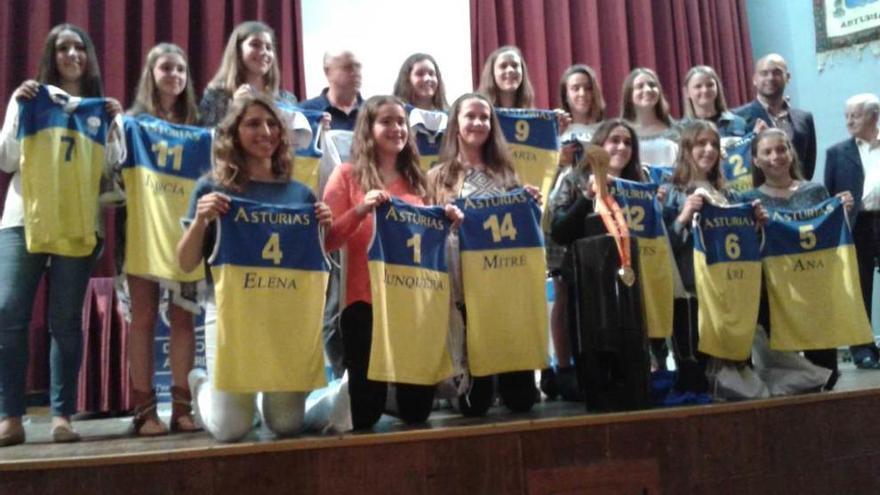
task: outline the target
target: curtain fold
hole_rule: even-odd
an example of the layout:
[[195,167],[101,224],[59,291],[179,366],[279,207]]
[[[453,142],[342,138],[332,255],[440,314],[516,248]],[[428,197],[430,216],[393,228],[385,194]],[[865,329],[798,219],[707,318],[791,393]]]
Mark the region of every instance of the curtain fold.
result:
[[752,59],[745,0],[470,0],[473,73],[476,88],[484,60],[493,50],[503,45],[516,45],[523,51],[536,94],[536,105],[542,109],[559,106],[558,81],[565,68],[574,63],[585,63],[596,69],[607,104],[606,116],[619,115],[622,81],[633,68],[643,66],[655,69],[661,80],[673,114],[680,117],[682,106],[682,81],[687,70],[694,65],[703,64],[714,66],[721,79],[729,105],[736,106],[751,99]]

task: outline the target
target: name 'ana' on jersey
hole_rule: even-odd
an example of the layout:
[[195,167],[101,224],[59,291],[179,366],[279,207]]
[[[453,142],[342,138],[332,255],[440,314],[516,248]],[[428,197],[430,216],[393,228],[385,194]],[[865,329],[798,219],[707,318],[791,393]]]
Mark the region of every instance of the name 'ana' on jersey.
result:
[[609,184],[609,191],[626,214],[630,234],[638,238],[639,260],[639,276],[648,335],[652,338],[665,338],[671,336],[673,321],[673,260],[670,246],[663,221],[661,208],[656,199],[658,184],[642,183],[621,179],[610,179]]
[[532,197],[522,189],[500,195],[463,198],[455,202],[465,215],[459,231],[463,293],[466,307],[467,351],[470,370],[474,376],[485,376],[503,372],[540,369],[546,365],[548,328],[545,286],[546,267],[543,237],[540,226],[540,208]]
[[522,183],[539,187],[544,197],[548,197],[558,165],[559,151],[558,124],[555,112],[547,110],[498,108],[497,112],[501,129],[507,141],[512,155],[514,169]]
[[217,312],[217,355],[214,373],[217,389],[235,392],[282,391],[307,391],[322,387],[326,382],[323,365],[322,319],[328,274],[313,204],[287,205],[269,205],[232,197],[229,212],[218,219],[216,248],[209,260],[214,281]]
[[452,376],[452,364],[447,345],[447,335],[449,330],[450,288],[445,246],[450,224],[442,207],[418,207],[393,198],[376,208],[373,239],[368,250],[368,264],[371,288],[373,321],[372,343],[368,377],[373,380],[428,385],[432,385]]
[[870,342],[873,338],[861,295],[857,261],[852,236],[840,198],[833,197],[811,208],[796,211],[779,209],[770,210],[770,220],[764,228],[763,263],[767,286],[770,314],[772,349],[792,351],[833,348]]
[[211,167],[212,131],[199,127],[173,124],[145,114],[135,118],[127,117],[123,120],[128,153],[121,171],[125,187],[127,200],[125,270],[128,274],[186,282],[196,281],[204,278],[203,266],[189,273],[181,271],[176,256],[176,247],[183,234],[179,219],[185,216],[189,200],[197,179]]
[[726,187],[731,190],[741,192],[747,191],[753,189],[751,145],[755,137],[755,133],[750,133],[742,137],[730,137],[722,138],[722,151],[723,157],[721,163],[721,168]]
[[79,257],[90,255],[97,245],[98,198],[101,178],[105,164],[105,147],[111,120],[105,109],[106,100],[102,98],[83,98],[73,97],[57,88],[41,85],[35,98],[18,103],[20,107],[17,138],[21,144],[21,158],[20,165],[27,251]]
[[724,207],[714,205],[706,201],[694,221],[694,269],[698,302],[699,350],[712,356],[735,360],[744,360],[750,355],[760,302],[761,270],[758,239],[752,205],[740,204]]

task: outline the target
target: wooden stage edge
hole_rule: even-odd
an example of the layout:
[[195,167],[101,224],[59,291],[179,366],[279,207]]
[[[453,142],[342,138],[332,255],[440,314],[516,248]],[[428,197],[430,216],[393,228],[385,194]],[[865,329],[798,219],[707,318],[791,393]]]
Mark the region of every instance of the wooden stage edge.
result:
[[[693,418],[707,418],[761,411],[768,412],[782,408],[794,408],[792,420],[797,421],[796,408],[825,402],[828,407],[846,403],[850,406],[863,399],[874,405],[880,404],[880,387],[868,389],[820,393],[769,399],[661,409],[622,413],[594,414],[549,418],[537,418],[462,426],[447,426],[380,433],[348,434],[296,438],[228,444],[217,443],[209,446],[188,447],[133,453],[119,453],[78,457],[62,457],[0,461],[0,472],[63,469],[165,462],[218,457],[229,457],[268,453],[352,447],[371,447],[395,444],[521,433],[555,429],[586,428],[604,425],[625,425],[645,421],[652,422]],[[876,412],[868,408],[864,412],[872,415]],[[839,418],[844,422],[853,418]]]

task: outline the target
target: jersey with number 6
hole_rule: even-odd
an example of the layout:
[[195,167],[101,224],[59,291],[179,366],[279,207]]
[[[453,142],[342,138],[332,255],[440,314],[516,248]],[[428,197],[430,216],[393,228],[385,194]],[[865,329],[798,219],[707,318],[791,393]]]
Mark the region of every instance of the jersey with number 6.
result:
[[735,360],[745,360],[750,355],[759,308],[761,284],[761,268],[758,237],[752,206],[748,204],[717,206],[705,201],[699,213],[694,219],[694,269],[698,304],[699,350],[714,357]]
[[498,108],[497,112],[501,129],[506,139],[513,158],[513,165],[521,183],[539,187],[544,197],[548,197],[558,165],[559,151],[558,125],[555,112],[548,110]]
[[861,296],[857,261],[852,237],[840,199],[835,196],[811,208],[800,210],[770,210],[770,220],[764,228],[763,262],[767,285],[771,330],[771,345],[773,349],[793,351],[833,348],[871,342],[873,338]]
[[28,251],[80,257],[92,254],[97,242],[98,195],[105,162],[105,147],[111,120],[105,109],[106,100],[102,98],[80,98],[70,96],[58,89],[41,85],[35,98],[20,103],[17,139],[21,142],[21,177],[24,212],[26,244]]
[[186,282],[196,281],[205,277],[202,266],[189,273],[183,272],[179,267],[176,256],[176,247],[183,233],[179,220],[186,212],[188,202],[199,176],[211,168],[211,130],[198,127],[178,125],[144,114],[136,118],[126,117],[124,125],[128,154],[122,169],[127,201],[125,269],[128,274]]
[[368,250],[368,263],[372,301],[373,325],[372,342],[368,376],[371,380],[428,385],[432,385],[452,376],[452,362],[446,344],[449,325],[450,282],[447,267],[445,246],[450,224],[442,207],[419,207],[393,198],[376,208],[373,239]]
[[308,391],[324,386],[322,329],[323,310],[328,274],[313,204],[273,205],[231,197],[229,212],[217,219],[215,250],[208,260],[212,272],[217,310],[217,356],[213,375],[217,389],[234,392]]
[[466,310],[467,352],[470,371],[475,376],[485,376],[503,372],[540,369],[546,366],[548,327],[545,281],[546,269],[543,237],[540,226],[540,208],[532,197],[522,189],[499,195],[462,198],[455,202],[465,215],[459,231],[462,280]]

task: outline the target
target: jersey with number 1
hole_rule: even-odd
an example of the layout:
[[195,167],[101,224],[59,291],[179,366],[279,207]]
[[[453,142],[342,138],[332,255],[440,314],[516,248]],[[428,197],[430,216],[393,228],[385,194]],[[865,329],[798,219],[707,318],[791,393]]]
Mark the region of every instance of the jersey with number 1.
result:
[[521,183],[539,187],[544,197],[548,197],[558,167],[559,153],[558,122],[555,112],[547,110],[498,108],[497,112],[501,129],[504,134],[513,158],[513,166]]
[[41,84],[36,97],[20,103],[17,139],[21,142],[21,160],[20,165],[27,251],[78,257],[90,255],[97,245],[98,198],[105,161],[105,147],[111,120],[105,109],[106,100],[102,98],[83,98],[73,97],[56,88],[49,89]]
[[752,206],[747,204],[717,206],[705,201],[694,221],[694,268],[698,305],[699,350],[714,357],[735,360],[746,360],[750,354],[759,311],[761,283],[761,266],[758,237]]
[[442,207],[419,207],[393,198],[376,208],[373,239],[368,250],[368,265],[371,289],[373,322],[372,342],[368,376],[371,380],[426,385],[432,385],[452,376],[452,365],[446,342],[449,326],[450,283],[447,266],[445,245],[450,225]]
[[764,228],[763,263],[767,285],[771,330],[771,345],[773,349],[795,351],[832,348],[871,342],[873,338],[861,296],[858,267],[853,240],[840,198],[833,197],[811,208],[799,210],[770,209],[770,220]]
[[532,197],[522,189],[499,195],[462,198],[455,202],[465,215],[459,231],[462,283],[466,310],[467,350],[469,369],[474,376],[484,376],[505,372],[540,369],[546,365],[548,328],[546,293],[545,285],[546,267],[543,237],[540,226],[540,208]]
[[328,274],[313,204],[272,205],[231,197],[229,211],[217,219],[217,238],[214,251],[209,260],[214,283],[217,312],[217,355],[213,375],[217,389],[233,392],[309,391],[325,385],[322,332],[323,311]]
[[125,270],[128,274],[185,282],[204,279],[204,270],[201,266],[189,273],[180,270],[176,255],[176,247],[183,234],[179,219],[185,215],[197,179],[211,167],[211,154],[212,138],[210,130],[199,127],[173,124],[148,115],[142,115],[136,118],[125,117],[124,125],[128,154],[122,166],[122,173],[127,199]]
[[609,183],[609,191],[617,202],[625,210],[630,233],[638,239],[639,261],[639,277],[647,329],[649,338],[665,338],[672,335],[673,315],[673,259],[662,216],[661,208],[656,199],[658,184],[642,183],[621,179],[611,179]]

